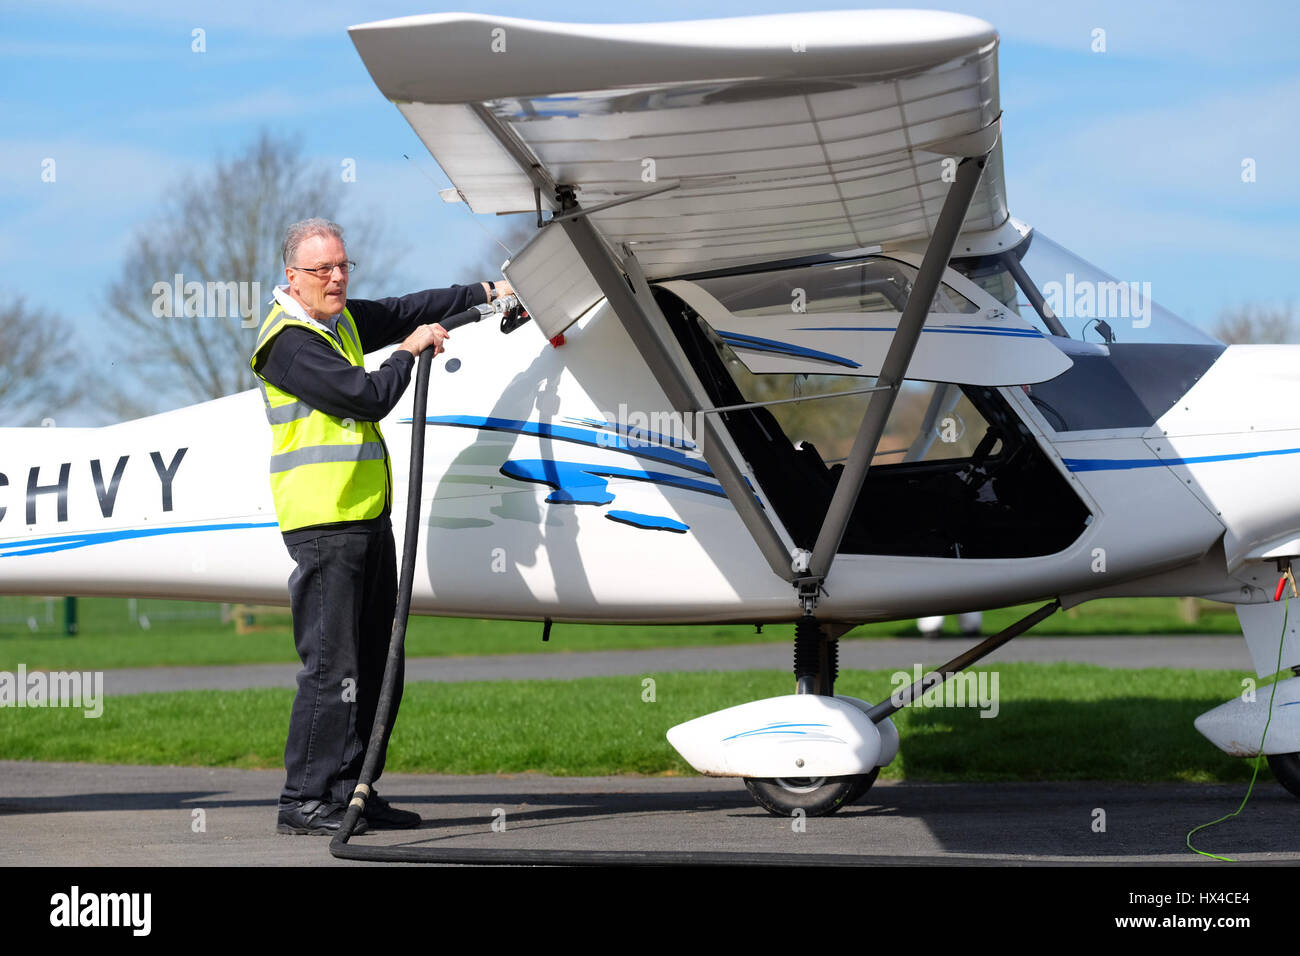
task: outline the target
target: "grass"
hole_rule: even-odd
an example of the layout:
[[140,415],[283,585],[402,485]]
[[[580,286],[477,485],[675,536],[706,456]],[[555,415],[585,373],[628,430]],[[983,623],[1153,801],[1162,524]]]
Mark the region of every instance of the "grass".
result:
[[[1192,727],[1194,717],[1239,692],[1242,673],[1161,669],[1119,670],[1081,664],[1009,663],[988,671],[998,675],[999,713],[991,719],[970,708],[910,708],[895,716],[904,743],[899,758],[881,774],[886,779],[949,781],[1118,780],[1142,782],[1248,780],[1252,764],[1226,756],[1204,740]],[[538,772],[552,775],[693,774],[666,741],[663,733],[675,724],[727,706],[790,692],[790,677],[784,672],[757,671],[733,673],[667,673],[573,680],[407,685],[387,764],[390,771],[461,774]],[[200,691],[107,698],[101,719],[85,719],[79,710],[47,709],[6,710],[0,720],[0,753],[9,759],[254,768],[280,768],[293,691],[280,688],[229,692]],[[843,693],[879,701],[893,689],[888,671],[845,671],[836,688]],[[643,701],[643,677],[654,678],[654,702]]]
[[[214,605],[188,605],[181,602],[150,602],[156,619],[149,631],[129,622],[123,599],[78,599],[79,635],[71,639],[58,632],[34,634],[18,618],[31,612],[33,599],[4,598],[0,600],[0,637],[0,670],[13,671],[20,662],[30,669],[96,670],[123,667],[226,665],[296,661],[288,612],[258,619],[259,631],[238,636],[232,624],[221,624],[216,619],[162,620],[161,615],[169,611],[213,610]],[[406,644],[408,656],[452,656],[647,648],[792,641],[792,625],[766,625],[760,635],[749,625],[659,626],[614,626],[555,624],[550,644],[541,643],[541,623],[412,617]],[[1241,634],[1234,614],[1206,614],[1194,625],[1179,620],[1176,599],[1108,599],[1052,616],[1029,633],[1033,636],[1107,634]],[[914,620],[865,625],[852,632],[851,639],[917,635]],[[988,635],[1024,616],[1034,605],[986,612],[984,631]],[[956,633],[956,617],[948,617],[945,630]]]

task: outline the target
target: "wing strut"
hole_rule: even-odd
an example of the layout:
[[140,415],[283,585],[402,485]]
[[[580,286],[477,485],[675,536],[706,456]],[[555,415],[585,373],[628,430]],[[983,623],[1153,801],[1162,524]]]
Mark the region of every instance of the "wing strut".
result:
[[795,580],[806,615],[812,613],[861,492],[863,484],[911,359],[987,159],[987,154],[963,159],[957,168],[955,181],[950,187],[877,380],[887,390],[871,398],[816,540],[806,574]]

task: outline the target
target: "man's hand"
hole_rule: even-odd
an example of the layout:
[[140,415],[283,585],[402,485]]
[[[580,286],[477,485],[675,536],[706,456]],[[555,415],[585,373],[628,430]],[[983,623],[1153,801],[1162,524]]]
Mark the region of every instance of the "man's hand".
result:
[[406,350],[418,358],[422,351],[431,346],[435,348],[435,355],[442,353],[444,349],[443,342],[451,337],[440,324],[422,325],[413,331],[399,347]]
[[495,293],[490,288],[488,282],[485,281],[481,283],[488,298],[489,303],[498,298],[515,293],[509,280],[501,279],[495,281]]

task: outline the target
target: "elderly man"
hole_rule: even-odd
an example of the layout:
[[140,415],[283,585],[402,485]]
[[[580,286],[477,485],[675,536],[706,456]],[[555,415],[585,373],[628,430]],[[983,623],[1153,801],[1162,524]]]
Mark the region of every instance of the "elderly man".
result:
[[[285,751],[286,780],[280,800],[276,830],[282,833],[336,834],[359,776],[374,720],[396,603],[397,580],[395,550],[391,527],[392,477],[388,451],[377,423],[391,411],[408,385],[415,359],[426,347],[441,352],[448,335],[437,321],[511,291],[506,282],[486,282],[372,301],[347,299],[347,287],[355,264],[348,260],[340,226],[323,219],[309,219],[289,226],[282,249],[287,285],[275,289],[273,306],[260,329],[251,364],[261,383],[273,439],[269,478],[284,543],[297,566],[289,580],[295,642],[302,662]],[[395,809],[373,792],[354,833],[369,827],[411,828],[421,824],[417,813]],[[401,340],[401,344],[375,372],[366,372],[362,355]],[[402,685],[400,672],[388,729],[395,721]]]

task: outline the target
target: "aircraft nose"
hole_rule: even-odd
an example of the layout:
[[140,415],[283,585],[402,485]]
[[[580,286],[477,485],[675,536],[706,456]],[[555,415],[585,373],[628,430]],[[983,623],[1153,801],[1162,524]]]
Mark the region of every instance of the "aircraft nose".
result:
[[1300,484],[1295,477],[1300,468],[1300,350],[1300,345],[1236,345],[1228,347],[1147,434],[1147,444],[1225,526],[1224,546],[1229,568],[1247,560],[1263,560],[1292,539],[1300,539]]

